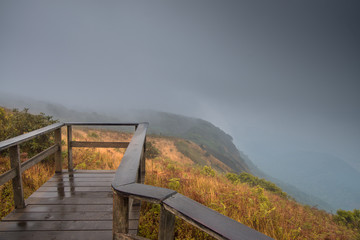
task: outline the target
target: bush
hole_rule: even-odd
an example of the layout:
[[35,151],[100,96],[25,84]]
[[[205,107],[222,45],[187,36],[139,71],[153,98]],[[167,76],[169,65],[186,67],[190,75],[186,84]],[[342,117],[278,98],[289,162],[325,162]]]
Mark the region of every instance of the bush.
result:
[[[1,141],[21,135],[25,133],[30,132],[57,122],[58,121],[53,120],[51,116],[47,116],[43,113],[38,114],[40,115],[35,115],[28,113],[29,109],[25,108],[21,111],[18,111],[18,109],[8,110],[0,106],[0,141]],[[38,137],[21,145],[22,151],[27,153],[30,157],[44,150],[49,147],[53,144],[53,140],[51,138],[51,134],[46,134]]]
[[147,142],[146,145],[146,158],[153,159],[159,156],[160,156],[160,152],[151,142]]
[[204,166],[202,170],[201,169],[201,173],[205,175],[206,176],[215,177],[216,173],[215,174],[215,170],[208,166]]
[[356,209],[355,209],[352,211],[348,211],[340,209],[336,211],[338,212],[337,213],[334,217],[334,220],[337,222],[350,228],[360,230],[360,210]]
[[284,192],[275,184],[271,182],[264,179],[261,179],[257,177],[250,174],[251,173],[242,172],[242,173],[238,175],[234,173],[228,173],[226,174],[226,178],[232,182],[234,184],[240,183],[239,182],[248,184],[249,186],[254,187],[259,186],[282,197],[286,198],[290,197]]

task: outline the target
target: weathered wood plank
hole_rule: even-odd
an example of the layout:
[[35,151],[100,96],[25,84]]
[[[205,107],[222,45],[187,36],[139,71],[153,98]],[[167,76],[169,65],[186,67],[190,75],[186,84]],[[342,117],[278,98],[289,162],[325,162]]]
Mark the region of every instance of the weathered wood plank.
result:
[[73,172],[74,168],[73,170],[73,166],[72,149],[71,145],[72,139],[72,127],[71,125],[67,125],[67,139],[68,155],[68,170],[69,172]]
[[121,239],[121,234],[127,234],[129,230],[129,199],[130,198],[121,196],[114,192],[113,195],[113,226],[112,231],[114,240]]
[[0,176],[0,185],[2,185],[11,180],[15,177],[17,176],[16,169],[12,169],[6,172],[1,175]]
[[127,148],[129,144],[129,142],[99,142],[81,141],[72,141],[71,144],[72,147],[81,147],[100,148]]
[[62,149],[61,132],[61,128],[54,130],[54,137],[55,145],[56,143],[59,147],[58,150],[55,154],[55,172],[57,173],[61,173],[62,171]]
[[11,232],[2,232],[0,236],[0,240],[25,240],[23,239],[30,240],[49,239],[56,240],[77,240],[82,239],[91,240],[108,239],[112,239],[112,231],[105,231],[107,230],[102,231],[96,230],[98,231],[33,231]]
[[134,134],[130,143],[123,157],[119,167],[117,170],[113,183],[113,187],[114,187],[126,184],[135,183],[137,180],[137,174],[140,161],[142,152],[143,146],[145,139],[148,126],[148,123],[143,123],[138,125],[137,129]]
[[112,178],[116,175],[113,173],[80,173],[74,172],[73,174],[69,173],[71,174],[66,173],[59,175],[61,174],[56,174],[52,177],[55,178],[83,178],[81,177],[90,178],[100,178],[105,177],[109,178],[112,177]]
[[159,203],[164,199],[176,193],[176,191],[169,189],[157,187],[149,185],[140,184],[134,183],[135,184],[130,184],[116,187],[115,191],[122,195],[129,196],[136,199],[143,200],[144,200],[155,203]]
[[64,124],[69,125],[75,125],[80,126],[78,125],[91,126],[123,126],[136,126],[140,123],[126,123],[108,122],[67,122]]
[[72,182],[68,181],[70,182],[47,182],[42,186],[53,187],[93,187],[91,186],[105,187],[109,186],[109,182],[99,182],[95,181],[91,182]]
[[24,208],[25,206],[25,202],[24,198],[22,181],[21,174],[20,150],[19,145],[18,144],[10,147],[9,156],[10,154],[10,164],[12,169],[15,169],[16,173],[16,176],[12,179],[12,183],[14,198],[15,208]]
[[88,178],[84,177],[74,178],[69,177],[71,178],[66,177],[62,178],[56,177],[58,178],[52,178],[47,182],[95,182],[93,181],[100,182],[107,182],[111,183],[113,181],[113,177],[109,176],[109,177],[94,178],[92,177]]
[[[111,192],[112,190],[113,189],[109,186],[105,187],[76,187],[75,191],[76,190],[78,192]],[[39,192],[57,192],[59,191],[70,192],[75,190],[70,187],[48,187],[42,186],[36,191]]]
[[111,198],[105,198],[107,197],[101,198],[89,198],[79,197],[67,198],[62,197],[44,198],[38,198],[32,197],[27,199],[27,204],[35,204],[40,205],[38,204],[50,205],[54,204],[57,205],[62,204],[66,205],[68,204],[72,205],[79,204],[81,205],[86,204],[112,204],[113,200],[111,196]]
[[78,212],[60,212],[40,213],[36,212],[32,213],[25,212],[21,213],[19,213],[15,211],[6,216],[2,221],[46,221],[44,220],[53,221],[68,221],[72,220],[77,221],[98,220],[98,221],[102,220],[106,220],[111,221],[112,219],[112,211],[106,212],[102,211],[101,213],[100,211],[94,212],[81,212],[81,214]]
[[70,172],[66,169],[63,169],[62,173],[60,174],[65,174],[63,175],[70,174],[99,174],[116,173],[116,170],[79,170],[77,169],[72,172]]
[[179,217],[201,229],[211,235],[219,239],[232,239],[251,240],[255,239],[260,240],[268,240],[273,239],[263,234],[217,212],[203,205],[180,194],[176,194],[171,197],[167,199],[163,202],[166,209],[174,214]]
[[6,149],[12,146],[14,146],[22,143],[32,139],[40,135],[48,133],[53,131],[65,125],[62,123],[56,123],[43,128],[41,128],[36,130],[19,136],[0,142],[0,151],[4,149]]
[[40,153],[29,159],[21,164],[21,172],[23,172],[33,166],[42,161],[47,157],[55,153],[59,150],[59,146],[56,144],[48,148]]
[[35,198],[54,198],[52,197],[73,198],[112,198],[112,191],[106,192],[80,192],[76,191],[72,192],[39,192],[35,191],[29,198],[29,199],[34,197]]
[[72,221],[74,220],[66,221],[51,221],[45,220],[47,221],[16,221],[2,222],[0,225],[0,232],[9,231],[43,231],[47,230],[47,231],[51,230],[56,231],[64,231],[85,230],[112,230],[112,220],[93,221],[95,220],[88,221],[90,220],[82,221]]
[[160,219],[159,230],[159,235],[158,239],[161,240],[174,239],[174,235],[175,231],[174,232],[175,224],[175,217],[172,213],[168,211],[162,206],[161,207]]
[[41,213],[41,212],[45,213],[56,212],[80,212],[78,213],[85,212],[90,212],[103,211],[107,212],[112,211],[113,206],[111,205],[113,204],[96,204],[94,205],[27,205],[27,207],[23,209],[17,209],[16,212],[19,213],[30,213],[37,212]]

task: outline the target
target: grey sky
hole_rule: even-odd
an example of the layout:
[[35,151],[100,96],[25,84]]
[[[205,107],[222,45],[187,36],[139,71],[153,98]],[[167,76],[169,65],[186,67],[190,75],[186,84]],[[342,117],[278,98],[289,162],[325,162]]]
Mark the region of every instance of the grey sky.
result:
[[148,108],[204,118],[214,123],[232,135],[240,148],[259,164],[270,160],[266,157],[294,148],[316,149],[340,156],[360,169],[359,151],[360,135],[360,13],[360,1],[305,0],[265,1],[183,1],[12,1],[0,0],[0,92],[13,93],[64,104],[70,107],[80,107],[103,111],[115,109],[124,104],[131,108]]

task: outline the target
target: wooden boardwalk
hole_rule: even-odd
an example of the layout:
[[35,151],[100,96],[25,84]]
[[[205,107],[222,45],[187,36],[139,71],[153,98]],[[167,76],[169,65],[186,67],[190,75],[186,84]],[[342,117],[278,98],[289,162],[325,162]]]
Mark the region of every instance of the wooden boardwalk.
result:
[[[111,185],[116,171],[77,171],[73,174],[69,174],[66,170],[61,174],[56,174],[26,200],[27,207],[23,209],[16,209],[3,219],[0,224],[0,239],[63,239],[67,240],[78,239],[112,239],[113,195]],[[139,214],[135,212],[141,207],[139,202],[134,202],[130,208],[129,223],[129,233],[136,234],[137,230]]]

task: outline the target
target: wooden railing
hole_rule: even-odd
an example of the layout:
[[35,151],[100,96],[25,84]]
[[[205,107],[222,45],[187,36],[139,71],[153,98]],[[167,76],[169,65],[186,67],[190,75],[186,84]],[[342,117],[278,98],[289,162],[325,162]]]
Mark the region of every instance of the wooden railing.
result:
[[[25,208],[25,203],[23,191],[22,179],[21,177],[23,172],[29,168],[40,162],[50,155],[55,154],[55,172],[61,172],[62,170],[61,162],[62,164],[61,153],[61,127],[65,125],[62,123],[56,123],[45,127],[10,139],[0,142],[0,151],[4,150],[9,148],[10,161],[11,169],[8,171],[0,175],[0,185],[12,180],[15,208]],[[36,155],[25,162],[21,164],[20,157],[20,144],[30,140],[41,135],[46,134],[51,132],[55,132],[54,136],[55,144],[47,149]]]
[[211,209],[172,190],[148,185],[144,185],[145,168],[146,134],[148,123],[140,123],[126,151],[112,183],[114,201],[113,202],[113,239],[121,239],[132,238],[128,235],[129,221],[129,208],[133,199],[143,201],[160,204],[161,206],[159,233],[159,239],[163,240],[168,239],[174,239],[175,216],[179,217],[214,237],[218,239],[248,239],[267,240],[271,238],[221,214]]
[[[11,169],[0,176],[0,186],[11,179],[13,183],[14,193],[15,208],[25,208],[25,204],[22,186],[21,173],[32,166],[41,161],[51,154],[55,154],[55,172],[62,172],[61,145],[61,127],[67,125],[68,159],[68,170],[73,172],[72,151],[72,147],[127,147],[120,165],[117,170],[112,184],[113,194],[113,239],[137,239],[137,236],[129,235],[129,209],[135,201],[143,201],[160,204],[161,208],[159,232],[159,240],[174,239],[175,216],[180,218],[218,239],[252,239],[267,240],[271,238],[196,202],[172,190],[143,184],[145,180],[145,165],[146,135],[148,123],[74,123],[57,123],[47,127],[7,140],[0,143],[0,151],[5,149],[10,148],[10,153]],[[82,126],[135,126],[135,132],[130,143],[124,142],[81,142],[72,140],[72,125]],[[20,162],[19,145],[40,135],[55,131],[55,144],[49,148],[23,163]]]

